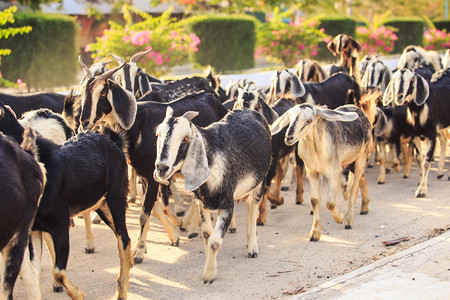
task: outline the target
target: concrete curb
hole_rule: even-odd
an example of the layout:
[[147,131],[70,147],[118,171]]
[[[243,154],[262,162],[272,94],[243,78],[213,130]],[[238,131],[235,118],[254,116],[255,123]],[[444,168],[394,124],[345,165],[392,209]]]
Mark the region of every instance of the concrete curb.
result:
[[[382,272],[383,267],[386,269],[392,266],[394,262],[402,261],[404,266],[404,261],[412,261],[409,267],[417,260],[419,255],[426,257],[415,264],[420,263],[422,265],[413,267],[416,269],[422,267],[438,254],[450,255],[450,230],[443,234],[408,249],[385,258],[329,281],[307,292],[292,298],[297,300],[316,299],[334,299],[338,298],[347,299],[354,299],[360,297],[355,297],[354,292],[359,289],[368,282],[376,283],[377,279],[381,281],[385,279],[378,276],[383,273],[393,274],[392,270],[386,270]],[[373,295],[373,290],[367,290],[367,293],[371,293],[370,299],[385,299],[385,297],[380,295]],[[431,297],[425,298],[423,294],[417,295],[412,296],[413,299],[418,296],[422,299],[445,299],[438,296],[437,298]],[[396,273],[394,278],[387,278],[391,281],[402,279]],[[445,288],[444,295],[450,295],[450,289]],[[448,278],[449,274],[445,274],[437,277]],[[407,271],[411,274],[411,278],[418,273]],[[448,273],[450,264],[445,268]],[[429,289],[429,286],[422,289]],[[447,281],[449,288],[450,282]]]

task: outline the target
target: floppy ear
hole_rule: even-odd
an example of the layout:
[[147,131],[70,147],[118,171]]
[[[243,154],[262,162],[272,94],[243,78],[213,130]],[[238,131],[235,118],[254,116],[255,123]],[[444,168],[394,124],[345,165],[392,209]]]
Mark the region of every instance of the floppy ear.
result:
[[287,111],[280,117],[271,125],[269,126],[271,131],[271,134],[272,136],[280,132],[284,127],[290,123],[290,113],[291,109],[290,109]]
[[394,87],[392,86],[394,85],[392,81],[390,81],[386,88],[384,92],[382,102],[383,100],[383,106],[387,106],[389,104],[393,101],[393,96],[394,98],[393,91]]
[[291,77],[291,94],[296,98],[304,96],[306,92],[304,85],[301,82],[298,76],[294,73],[289,71],[289,73]]
[[355,112],[347,112],[334,110],[326,109],[327,108],[314,107],[314,110],[315,114],[320,116],[327,120],[332,121],[339,121],[348,122],[356,120],[358,118],[358,114]]
[[207,181],[211,174],[208,165],[207,156],[205,148],[202,137],[196,128],[192,126],[193,130],[193,137],[191,138],[184,162],[181,171],[185,178],[184,186],[187,191],[193,191],[199,188],[203,184]]
[[331,53],[335,56],[339,55],[338,54],[336,51],[337,37],[338,39],[339,35],[337,36],[330,41],[327,45],[327,47]]
[[423,105],[425,103],[429,96],[429,86],[425,79],[421,76],[416,74],[414,82],[414,87],[415,93],[414,102],[419,106]]
[[114,112],[115,112],[121,127],[126,130],[129,130],[134,124],[137,111],[137,104],[134,95],[130,92],[126,90],[116,83],[110,80],[109,79],[108,83],[110,87],[110,91],[107,96],[107,98],[113,108]]
[[271,124],[276,120],[280,117],[279,116],[271,107],[267,105],[263,99],[258,99],[259,105],[261,106],[262,112],[268,123]]
[[286,70],[282,70],[279,74],[278,79],[279,77],[279,81],[280,91],[283,95],[284,94],[288,91],[286,91],[287,86],[287,82],[290,78],[291,77],[288,71]]
[[361,47],[357,41],[352,37],[348,36],[350,37],[348,37],[352,46],[352,48],[358,52],[359,52],[361,51]]
[[374,124],[374,134],[376,137],[380,136],[387,130],[388,126],[388,124],[386,116],[383,111],[379,108],[377,106],[376,111],[376,118]]
[[383,74],[381,84],[381,92],[384,93],[387,87],[387,86],[391,79],[392,75],[392,74],[389,68],[386,67],[383,72]]

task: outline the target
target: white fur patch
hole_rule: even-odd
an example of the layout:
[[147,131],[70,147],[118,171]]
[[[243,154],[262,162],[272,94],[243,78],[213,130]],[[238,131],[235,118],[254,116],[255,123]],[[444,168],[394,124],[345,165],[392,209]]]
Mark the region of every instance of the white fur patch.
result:
[[209,178],[206,183],[207,183],[208,188],[213,192],[219,187],[221,186],[223,180],[225,168],[226,166],[226,160],[225,156],[221,153],[217,153],[213,159],[213,163],[210,167],[211,174]]
[[305,103],[313,104],[314,105],[316,104],[311,94],[308,94],[307,98],[306,96],[306,100]]
[[30,119],[25,116],[25,118],[18,121],[25,129],[29,125],[42,136],[53,141],[55,143],[59,145],[63,144],[67,140],[65,132],[63,128],[59,122],[53,118],[49,119],[45,118],[34,118],[34,115],[31,115]]
[[249,174],[244,177],[245,178],[240,179],[235,189],[233,196],[235,200],[240,199],[244,197],[251,192],[254,187],[255,183],[255,177],[253,174]]

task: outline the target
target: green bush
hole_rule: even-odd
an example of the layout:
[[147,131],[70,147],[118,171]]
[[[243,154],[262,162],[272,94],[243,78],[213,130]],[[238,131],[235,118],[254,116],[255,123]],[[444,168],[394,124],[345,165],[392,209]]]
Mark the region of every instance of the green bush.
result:
[[207,15],[191,17],[188,21],[190,29],[194,34],[198,36],[201,42],[198,46],[198,51],[192,55],[193,62],[202,66],[211,65],[217,72],[248,69],[254,67],[254,55],[256,39],[255,29],[257,20],[251,16]]
[[77,62],[76,37],[76,24],[73,18],[65,16],[30,13],[20,13],[15,16],[15,23],[11,26],[19,27],[28,25],[32,27],[32,31],[28,34],[23,36],[18,36],[5,40],[0,40],[0,48],[10,48],[12,54],[2,59],[2,73],[5,78],[14,82],[19,79],[27,83],[29,88],[42,89],[60,86],[69,86],[77,82],[77,73],[79,69]]
[[[325,33],[329,35],[333,38],[337,35],[341,33],[346,34],[355,38],[356,34],[357,21],[351,17],[341,16],[332,16],[328,17],[323,17],[319,18],[320,24],[321,22],[321,27],[325,29]],[[325,42],[319,42],[317,60],[328,61],[333,61],[336,59],[328,49]]]
[[446,29],[448,33],[449,31],[450,33],[450,20],[437,20],[433,22],[433,23],[436,28],[437,29],[441,30]]
[[423,46],[424,23],[422,19],[414,17],[404,17],[402,18],[395,18],[391,19],[384,23],[384,25],[393,27],[399,29],[396,33],[398,40],[396,41],[393,53],[401,53],[406,46],[411,45],[416,45]]

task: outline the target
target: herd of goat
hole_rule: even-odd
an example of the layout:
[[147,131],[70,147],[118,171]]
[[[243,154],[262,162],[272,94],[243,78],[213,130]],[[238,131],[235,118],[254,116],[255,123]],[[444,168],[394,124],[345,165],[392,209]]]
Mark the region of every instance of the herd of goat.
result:
[[[14,284],[20,272],[30,298],[40,299],[39,276],[44,241],[52,259],[54,291],[64,291],[73,299],[84,299],[85,295],[69,278],[66,271],[69,253],[69,229],[74,216],[82,214],[86,227],[85,253],[94,253],[95,245],[91,231],[91,210],[116,234],[120,261],[117,298],[126,299],[131,266],[144,260],[150,212],[162,222],[173,245],[179,244],[178,226],[194,235],[200,226],[207,256],[202,277],[205,283],[213,282],[217,274],[216,258],[226,232],[235,231],[234,210],[235,200],[242,200],[247,208],[247,244],[249,257],[258,257],[256,226],[267,223],[267,199],[273,208],[285,202],[280,195],[283,177],[296,174],[296,204],[303,203],[303,173],[308,177],[314,218],[310,236],[311,241],[320,241],[322,227],[319,210],[321,180],[326,177],[329,187],[325,202],[335,221],[350,229],[354,226],[354,206],[360,189],[362,198],[361,215],[369,212],[369,194],[364,173],[366,166],[373,166],[376,155],[380,163],[379,184],[385,183],[386,168],[399,167],[399,158],[404,159],[404,177],[408,177],[414,156],[419,162],[421,178],[415,197],[426,197],[428,175],[438,137],[441,148],[437,174],[439,179],[444,175],[445,157],[450,119],[450,51],[441,59],[438,53],[415,46],[406,47],[395,70],[391,70],[375,56],[366,56],[359,62],[360,45],[351,37],[341,33],[328,44],[330,51],[341,60],[327,72],[316,61],[300,60],[296,71],[280,70],[274,73],[269,87],[259,89],[251,79],[232,82],[224,90],[211,71],[204,77],[199,76],[164,82],[145,73],[136,63],[151,50],[135,54],[129,61],[111,54],[119,66],[110,70],[106,66],[110,61],[95,63],[89,68],[79,59],[85,75],[80,82],[79,90],[66,96],[54,93],[19,95],[0,94],[0,248],[3,255],[4,267],[0,298],[12,299]],[[138,242],[132,252],[125,219],[128,197],[135,201],[138,176],[144,190]],[[176,184],[177,179],[183,183],[185,190],[196,195],[185,215]],[[339,189],[348,203],[346,215],[335,205]],[[171,194],[175,201],[176,216],[168,206]],[[211,220],[211,212],[218,212],[215,227]],[[421,152],[424,140],[426,152]],[[386,160],[386,146],[390,149]]]

